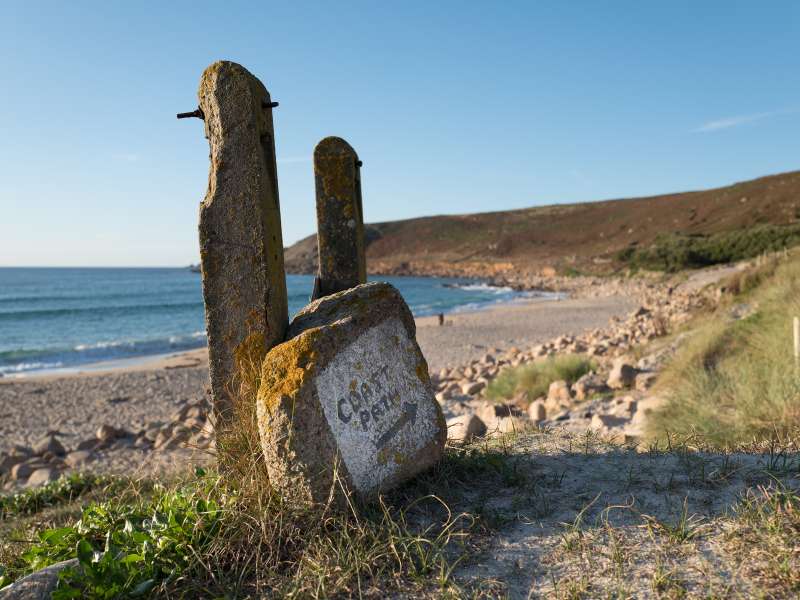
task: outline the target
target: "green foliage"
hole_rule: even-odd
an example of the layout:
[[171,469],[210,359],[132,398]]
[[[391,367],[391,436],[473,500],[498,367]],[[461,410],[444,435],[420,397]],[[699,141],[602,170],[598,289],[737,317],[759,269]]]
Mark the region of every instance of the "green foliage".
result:
[[37,539],[15,565],[0,566],[0,588],[30,572],[67,559],[78,558],[78,566],[62,570],[54,598],[111,598],[171,594],[187,597],[260,596],[262,591],[278,597],[320,597],[357,595],[362,586],[381,589],[450,588],[449,577],[457,560],[451,544],[465,536],[472,518],[451,513],[442,500],[430,494],[417,495],[401,509],[382,502],[346,512],[327,506],[302,507],[273,495],[253,497],[220,477],[199,471],[196,478],[171,489],[158,485],[145,497],[127,495],[125,499],[109,499],[85,507],[76,523],[39,532]]
[[489,385],[486,393],[487,397],[498,400],[512,398],[520,392],[527,392],[531,399],[547,394],[548,389],[551,383],[558,380],[564,380],[571,384],[594,368],[593,362],[583,356],[575,355],[561,355],[529,364],[503,370]]
[[[729,447],[735,444],[786,436],[800,428],[800,375],[794,363],[792,347],[792,318],[800,313],[800,262],[795,259],[777,267],[766,265],[743,279],[750,282],[743,286],[741,274],[734,277],[738,284],[726,287],[746,290],[724,301],[714,314],[695,324],[690,341],[679,352],[662,375],[659,384],[666,402],[649,420],[649,433],[653,438],[669,434],[696,435],[718,447]],[[749,307],[751,314],[741,319],[731,318],[734,303]]]
[[107,485],[111,482],[110,478],[86,474],[72,474],[68,476],[63,476],[56,480],[39,487],[0,497],[0,520],[18,515],[33,514],[47,507],[70,502],[80,496],[97,488]]
[[650,248],[627,248],[617,253],[616,259],[634,269],[644,269],[657,271],[676,272],[684,269],[699,268],[716,264],[733,262],[753,257],[763,253],[781,250],[800,243],[800,225],[775,226],[771,225],[760,225],[743,230],[707,235],[692,236],[675,234],[659,236]]
[[196,563],[195,558],[218,532],[225,499],[214,499],[215,478],[200,479],[190,487],[169,491],[158,487],[150,500],[133,503],[109,501],[90,505],[83,510],[80,520],[73,525],[41,532],[36,543],[22,556],[27,571],[31,572],[57,562],[77,557],[80,566],[62,571],[58,588],[52,598],[108,598],[145,596],[157,583],[180,577]]

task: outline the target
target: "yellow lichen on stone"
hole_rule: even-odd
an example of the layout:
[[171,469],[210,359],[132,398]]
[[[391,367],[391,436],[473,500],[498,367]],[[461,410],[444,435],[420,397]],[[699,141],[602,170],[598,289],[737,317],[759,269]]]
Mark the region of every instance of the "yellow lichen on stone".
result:
[[315,158],[315,172],[321,179],[324,193],[326,197],[334,198],[343,202],[351,202],[355,200],[354,195],[353,178],[351,174],[351,169],[347,166],[353,163],[353,158],[345,154],[318,154]]
[[260,387],[258,393],[258,402],[264,405],[270,415],[284,399],[293,401],[305,380],[316,366],[316,352],[317,330],[311,329],[296,337],[272,348],[267,354],[263,362]]

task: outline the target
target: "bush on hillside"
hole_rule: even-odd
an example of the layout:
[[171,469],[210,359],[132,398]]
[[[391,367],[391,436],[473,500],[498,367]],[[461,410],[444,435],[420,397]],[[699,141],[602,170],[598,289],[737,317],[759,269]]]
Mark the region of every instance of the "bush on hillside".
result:
[[672,272],[692,268],[700,268],[717,264],[733,262],[750,258],[766,252],[771,252],[794,246],[800,243],[800,225],[775,226],[769,225],[762,225],[747,229],[709,235],[688,235],[672,234],[659,236],[653,245],[647,248],[639,248],[629,247],[617,253],[616,259],[635,269]]

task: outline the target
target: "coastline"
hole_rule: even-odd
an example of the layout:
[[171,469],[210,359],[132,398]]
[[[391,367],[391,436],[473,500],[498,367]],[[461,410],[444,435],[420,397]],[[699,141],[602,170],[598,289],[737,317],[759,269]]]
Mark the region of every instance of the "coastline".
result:
[[[631,309],[634,301],[620,296],[611,296],[600,299],[573,298],[566,295],[553,297],[553,292],[541,290],[525,290],[548,295],[541,297],[521,297],[479,306],[465,305],[445,313],[445,326],[439,326],[437,316],[415,316],[418,340],[431,370],[468,362],[483,355],[489,350],[496,351],[514,346],[529,346],[563,333],[576,334],[584,329],[605,326],[612,315],[620,316]],[[117,359],[113,359],[60,368],[27,371],[0,378],[0,386],[21,381],[43,381],[74,377],[92,377],[107,374],[166,370],[208,366],[207,345],[194,349]]]
[[[114,363],[111,368],[0,379],[0,452],[8,452],[17,444],[32,446],[50,432],[58,431],[65,446],[74,447],[82,440],[93,437],[103,425],[135,432],[173,421],[172,417],[184,407],[206,402],[208,378],[207,353],[205,348],[158,357],[123,366]],[[608,326],[609,319],[626,315],[635,304],[634,297],[610,296],[598,298],[535,301],[497,306],[486,310],[450,314],[442,327],[434,316],[417,318],[418,339],[433,375],[443,368],[463,365],[484,355],[513,347],[526,348],[568,331],[577,333]],[[121,449],[103,456],[101,469],[115,471],[139,468],[132,460],[136,455]]]
[[[119,358],[111,358],[65,366],[6,373],[0,376],[0,383],[12,381],[40,379],[48,379],[73,376],[89,376],[100,373],[155,370],[166,368],[181,368],[189,366],[197,366],[201,363],[207,366],[207,345],[185,350],[163,351],[155,353]],[[548,290],[532,289],[530,290],[513,290],[517,292],[525,292],[529,294],[506,299],[459,305],[442,313],[452,321],[451,317],[496,310],[506,306],[517,306],[529,304],[537,304],[562,301],[567,298],[567,294]],[[475,280],[473,285],[481,285],[496,289],[500,292],[509,287],[494,284],[483,280]],[[418,324],[437,320],[437,314],[414,317]],[[186,364],[191,363],[199,361],[198,365]]]

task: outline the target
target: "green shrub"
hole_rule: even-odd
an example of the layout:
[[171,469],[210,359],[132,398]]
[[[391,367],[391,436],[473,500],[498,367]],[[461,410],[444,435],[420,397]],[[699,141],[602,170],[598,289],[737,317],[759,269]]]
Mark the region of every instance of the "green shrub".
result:
[[105,598],[154,596],[203,597],[354,597],[364,588],[387,590],[421,590],[436,587],[445,594],[450,588],[449,577],[459,549],[450,543],[462,538],[474,519],[463,514],[452,514],[444,502],[417,486],[422,495],[412,499],[396,498],[405,505],[397,508],[383,501],[344,512],[329,506],[299,507],[273,494],[255,499],[236,489],[218,475],[208,475],[199,469],[196,478],[172,488],[157,485],[147,496],[105,500],[85,507],[76,523],[39,532],[36,541],[12,564],[0,565],[0,588],[28,573],[63,560],[78,558],[79,566],[62,570],[53,598]]
[[627,247],[616,254],[617,260],[627,264],[630,268],[670,272],[744,260],[766,252],[778,251],[800,243],[800,225],[775,226],[771,225],[760,225],[746,229],[709,235],[690,235],[670,234],[657,237],[655,243],[647,248]]
[[489,385],[486,393],[487,397],[498,400],[509,399],[522,392],[527,392],[530,399],[547,394],[548,389],[551,383],[558,380],[565,380],[570,384],[594,368],[592,361],[579,355],[562,355],[520,366],[503,370]]

